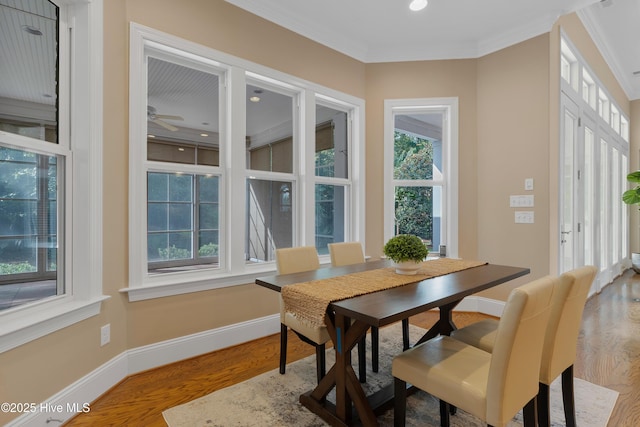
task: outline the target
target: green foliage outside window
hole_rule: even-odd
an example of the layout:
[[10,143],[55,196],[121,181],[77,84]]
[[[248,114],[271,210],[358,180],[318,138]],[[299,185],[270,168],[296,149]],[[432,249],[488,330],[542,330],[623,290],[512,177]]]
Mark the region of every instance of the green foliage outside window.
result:
[[[396,188],[395,198],[396,202],[396,234],[410,234],[418,236],[426,240],[432,240],[433,232],[433,189],[429,187],[417,187],[404,186]],[[395,135],[394,156],[394,178],[401,180],[425,180],[433,178],[433,146],[431,141],[396,131]]]

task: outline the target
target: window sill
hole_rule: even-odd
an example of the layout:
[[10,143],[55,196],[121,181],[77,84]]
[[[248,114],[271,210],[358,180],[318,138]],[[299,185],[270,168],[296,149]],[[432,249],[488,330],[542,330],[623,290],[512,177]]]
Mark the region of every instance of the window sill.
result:
[[[165,297],[223,288],[233,286],[251,284],[255,283],[256,278],[268,275],[276,274],[275,263],[270,263],[247,265],[245,273],[237,274],[221,274],[214,276],[209,273],[196,272],[168,273],[158,274],[148,280],[144,285],[124,288],[118,291],[128,294],[128,302],[133,302]],[[330,266],[329,256],[320,256],[321,268]]]
[[254,283],[256,278],[262,276],[275,273],[272,263],[268,269],[261,269],[249,273],[202,278],[192,277],[176,277],[179,275],[161,275],[163,280],[155,280],[142,286],[136,287],[131,287],[120,289],[120,292],[128,294],[129,302],[139,301],[178,295],[195,292],[205,291],[227,287]]
[[43,304],[39,307],[27,308],[13,319],[9,321],[0,322],[0,353],[2,353],[79,322],[99,314],[102,302],[110,297],[102,295],[87,301],[61,300],[58,304],[54,302]]

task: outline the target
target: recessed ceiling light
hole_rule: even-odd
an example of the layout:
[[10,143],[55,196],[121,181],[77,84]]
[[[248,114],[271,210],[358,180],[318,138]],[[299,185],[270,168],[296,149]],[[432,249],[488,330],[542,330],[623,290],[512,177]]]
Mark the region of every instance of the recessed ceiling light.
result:
[[155,135],[151,134],[148,134],[147,137],[150,138],[155,138]]
[[200,135],[201,137],[205,137],[210,136],[206,133],[201,133]]
[[42,36],[43,34],[38,28],[33,26],[27,25],[23,25],[22,28],[24,31],[30,34],[38,36]]
[[260,101],[260,97],[256,96],[253,96],[249,98],[250,101],[256,103]]
[[409,8],[413,11],[419,11],[423,9],[427,6],[428,2],[427,0],[412,0],[412,1],[409,6]]

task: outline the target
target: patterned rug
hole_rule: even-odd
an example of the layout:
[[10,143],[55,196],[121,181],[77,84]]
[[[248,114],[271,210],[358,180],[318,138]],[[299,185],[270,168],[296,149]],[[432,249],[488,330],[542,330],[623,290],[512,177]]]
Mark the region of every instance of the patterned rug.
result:
[[[302,406],[297,399],[301,394],[312,389],[315,384],[315,355],[287,365],[286,375],[280,375],[277,369],[263,374],[246,381],[215,392],[185,404],[169,409],[162,413],[169,427],[220,427],[237,426],[248,427],[303,426],[307,427],[326,426],[325,422]],[[578,426],[606,427],[617,398],[618,392],[575,378],[576,413]],[[367,383],[363,385],[367,394],[374,392],[383,385],[391,383],[391,357],[401,351],[401,331],[399,323],[380,329],[380,368],[378,373],[372,373],[368,359]],[[407,426],[435,427],[439,426],[438,400],[420,390],[408,398],[407,405]],[[551,386],[551,409],[552,427],[565,426],[559,380]],[[451,425],[455,427],[478,427],[486,425],[472,415],[458,409],[457,414],[451,417]],[[378,418],[380,426],[393,426],[393,410],[391,409]],[[415,342],[426,331],[411,325],[411,342]],[[327,351],[327,366],[332,366],[334,359],[333,348]],[[521,413],[508,426],[513,427],[522,425]],[[358,360],[354,350],[353,358],[356,365]],[[334,402],[334,397],[331,393],[327,399]],[[370,358],[370,347],[366,355]],[[368,337],[367,345],[371,344]]]

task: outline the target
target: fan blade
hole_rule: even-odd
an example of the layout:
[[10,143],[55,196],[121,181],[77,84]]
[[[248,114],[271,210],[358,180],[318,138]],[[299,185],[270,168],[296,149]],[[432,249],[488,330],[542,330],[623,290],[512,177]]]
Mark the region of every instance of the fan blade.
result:
[[177,131],[178,129],[178,128],[170,124],[158,119],[151,120],[151,121],[163,127],[168,130],[173,131]]
[[156,113],[155,118],[160,119],[175,120],[179,121],[183,121],[184,120],[183,117],[175,115],[169,115],[157,114]]

